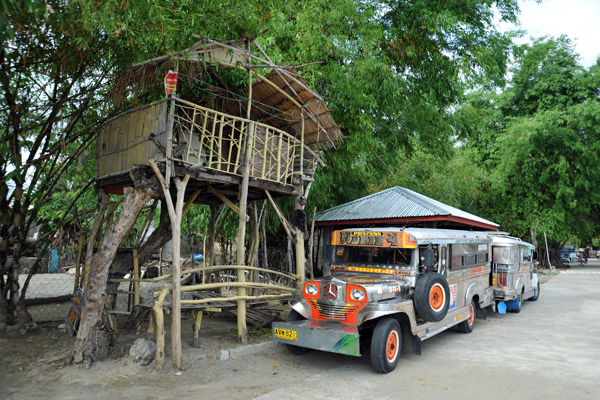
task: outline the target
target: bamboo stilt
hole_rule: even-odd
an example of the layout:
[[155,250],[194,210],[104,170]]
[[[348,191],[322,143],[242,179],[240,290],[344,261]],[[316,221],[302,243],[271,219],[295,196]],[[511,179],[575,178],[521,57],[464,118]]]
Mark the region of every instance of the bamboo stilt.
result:
[[164,317],[163,310],[162,306],[168,292],[168,287],[164,286],[162,289],[158,298],[155,302],[153,309],[155,317],[156,327],[156,345],[157,349],[155,358],[157,371],[161,373],[164,369],[164,364],[165,354],[164,350],[165,344]]
[[177,369],[181,369],[181,361],[182,357],[181,350],[181,311],[180,286],[181,288],[180,259],[181,222],[183,213],[185,189],[190,178],[190,175],[185,175],[184,179],[174,178],[177,194],[176,204],[174,206],[170,192],[166,186],[165,179],[153,159],[149,162],[158,179],[162,187],[167,205],[171,222],[172,238],[172,272],[173,276],[172,299],[172,322],[171,327],[173,364]]
[[296,274],[298,277],[297,283],[298,287],[302,287],[305,281],[305,262],[304,237],[304,233],[297,227],[295,228],[296,240],[295,248],[296,252]]
[[199,347],[199,334],[201,326],[203,315],[203,311],[201,310],[197,310],[199,311],[192,311],[194,324],[193,325],[193,346],[195,347]]
[[133,305],[135,306],[139,305],[140,301],[139,281],[140,277],[140,273],[138,253],[137,249],[133,249],[133,266],[134,276],[135,280],[133,281],[134,297]]

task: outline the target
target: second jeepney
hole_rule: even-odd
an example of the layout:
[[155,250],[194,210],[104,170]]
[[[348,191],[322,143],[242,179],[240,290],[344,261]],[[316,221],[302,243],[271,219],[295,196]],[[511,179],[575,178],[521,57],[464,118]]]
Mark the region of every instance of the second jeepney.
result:
[[540,288],[536,265],[535,246],[502,232],[490,233],[492,249],[492,282],[494,289],[494,298],[497,304],[497,311],[502,314],[508,309],[515,312],[520,312],[524,299],[535,301],[539,298]]
[[320,279],[310,280],[304,283],[300,297],[291,303],[292,309],[286,322],[273,322],[273,336],[275,340],[285,343],[292,352],[299,353],[312,349],[357,356],[369,348],[373,367],[377,372],[388,373],[396,367],[401,352],[420,353],[420,342],[454,326],[461,332],[468,333],[472,331],[476,316],[484,315],[484,308],[493,304],[493,289],[490,285],[490,237],[484,232],[419,228],[359,228],[333,231],[331,239],[332,257],[330,274]]

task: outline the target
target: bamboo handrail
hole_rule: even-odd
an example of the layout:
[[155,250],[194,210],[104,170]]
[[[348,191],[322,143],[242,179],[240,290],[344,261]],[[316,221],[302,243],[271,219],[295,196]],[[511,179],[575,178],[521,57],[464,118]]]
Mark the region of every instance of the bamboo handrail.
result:
[[212,289],[230,287],[242,287],[246,288],[269,289],[287,291],[291,292],[295,292],[296,288],[287,287],[271,284],[267,284],[252,282],[239,282],[225,282],[211,283],[201,284],[186,286],[181,288],[181,292],[187,292],[199,290]]
[[196,304],[194,305],[207,304],[213,302],[221,302],[243,300],[260,300],[273,299],[288,298],[291,296],[288,294],[282,294],[278,295],[271,295],[249,296],[239,296],[227,297],[215,298],[197,299],[181,300],[181,304]]
[[[269,273],[281,276],[285,278],[296,279],[299,277],[293,274],[257,267],[234,265],[220,265],[218,266],[199,267],[180,272],[182,277],[192,273],[213,271],[223,269],[221,270],[240,269]],[[172,278],[172,274],[166,274],[155,278],[137,278],[139,279],[132,278],[110,279],[107,282],[116,283],[124,283],[137,281],[139,282],[158,283]]]

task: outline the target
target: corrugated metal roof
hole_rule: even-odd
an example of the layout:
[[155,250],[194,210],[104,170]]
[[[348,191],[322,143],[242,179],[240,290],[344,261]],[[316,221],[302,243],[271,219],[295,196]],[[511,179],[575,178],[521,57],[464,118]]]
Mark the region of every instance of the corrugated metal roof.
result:
[[411,218],[450,216],[468,220],[487,225],[498,227],[498,224],[466,212],[405,188],[397,186],[318,213],[316,217],[316,222],[335,221],[372,220],[375,224],[377,219]]

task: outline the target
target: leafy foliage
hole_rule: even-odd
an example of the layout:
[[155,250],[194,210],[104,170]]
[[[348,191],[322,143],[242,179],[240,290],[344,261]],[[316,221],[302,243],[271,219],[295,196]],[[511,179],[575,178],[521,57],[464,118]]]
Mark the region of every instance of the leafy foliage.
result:
[[469,95],[469,104],[460,111],[464,120],[473,115],[472,125],[467,124],[467,146],[476,150],[478,163],[488,172],[489,179],[482,188],[482,208],[492,213],[493,219],[501,223],[502,228],[524,237],[528,237],[528,230],[539,224],[538,229],[547,233],[551,242],[562,243],[571,240],[577,243],[589,243],[598,230],[597,225],[599,198],[596,188],[600,185],[599,150],[600,133],[598,126],[600,107],[598,100],[598,65],[587,71],[579,65],[570,41],[564,36],[557,39],[542,39],[516,49],[516,58],[511,82],[501,94],[480,92]]

